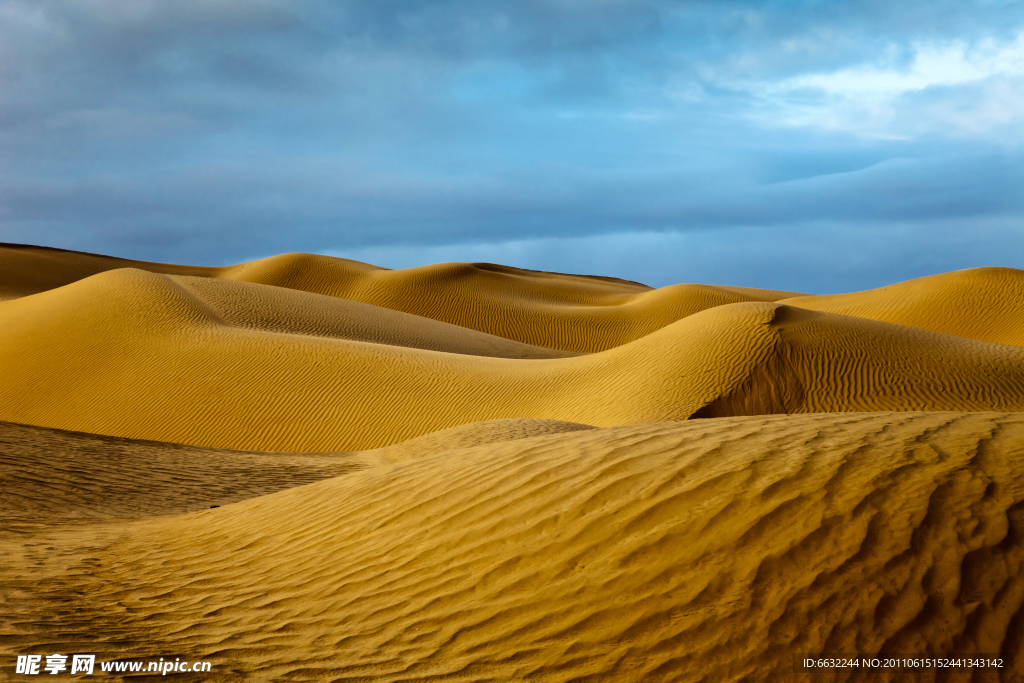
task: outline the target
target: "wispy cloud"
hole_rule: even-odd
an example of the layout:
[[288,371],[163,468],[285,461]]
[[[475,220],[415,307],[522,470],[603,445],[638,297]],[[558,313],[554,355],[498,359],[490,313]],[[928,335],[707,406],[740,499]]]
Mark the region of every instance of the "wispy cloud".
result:
[[[914,42],[907,46],[891,44],[871,61],[828,72],[807,72],[776,81],[741,84],[763,102],[761,112],[767,122],[791,126],[807,126],[846,131],[869,136],[908,139],[923,133],[983,134],[992,130],[1024,123],[1024,31],[1007,40],[985,37],[972,42],[959,39],[937,42]],[[1018,141],[1024,128],[1012,131]]]

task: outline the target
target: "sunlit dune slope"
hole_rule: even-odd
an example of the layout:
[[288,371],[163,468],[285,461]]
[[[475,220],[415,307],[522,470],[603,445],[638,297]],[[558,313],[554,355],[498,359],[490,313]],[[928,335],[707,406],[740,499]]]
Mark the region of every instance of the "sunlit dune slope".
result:
[[539,418],[602,426],[685,419],[689,416],[859,410],[1018,410],[1024,407],[1024,350],[877,322],[765,303],[723,305],[688,317],[628,344],[597,354],[548,360],[489,358],[335,338],[230,326],[175,278],[122,268],[57,289],[0,304],[0,368],[0,420],[115,436],[247,450],[331,451],[374,448],[461,424],[503,418]]
[[0,420],[117,436],[240,449],[328,451],[378,447],[445,428],[488,419],[531,417],[601,425],[683,418],[744,378],[771,346],[771,305],[711,310],[693,324],[685,320],[628,345],[601,354],[553,360],[519,360],[462,355],[317,336],[305,336],[229,326],[173,278],[128,268],[97,275],[58,289],[0,304],[0,366]]
[[459,449],[553,434],[596,429],[592,426],[564,421],[525,418],[490,420],[471,423],[434,432],[379,449],[359,452],[361,460],[368,463],[387,462],[396,462]]
[[119,268],[137,268],[151,272],[247,282],[333,296],[418,315],[532,345],[577,352],[591,352],[610,348],[636,339],[688,315],[718,305],[749,301],[771,301],[793,296],[793,292],[687,284],[654,290],[642,284],[609,278],[539,272],[488,264],[448,263],[401,270],[389,270],[351,260],[308,254],[286,254],[234,266],[211,268],[149,263],[50,249],[0,245],[0,299],[15,298],[69,284],[88,276]]
[[653,290],[646,286],[619,280],[523,270],[490,264],[446,263],[392,271],[344,260],[306,254],[287,254],[235,267],[226,277],[321,293],[359,301],[427,317],[533,345],[579,352],[597,352],[627,343],[694,313],[723,304],[753,301],[773,301],[794,295],[786,292],[692,284],[681,284]]
[[872,290],[844,294],[790,298],[782,301],[786,304],[812,310],[844,314],[904,325],[990,342],[1024,346],[1024,271],[1008,268],[987,267],[964,270],[929,276]]
[[213,680],[491,681],[752,682],[808,680],[793,672],[799,653],[1002,654],[1011,666],[1001,674],[952,672],[843,671],[818,681],[1020,681],[1024,667],[1024,414],[863,413],[736,418],[579,431],[450,452],[359,470],[325,481],[203,512],[43,535],[22,545],[0,577],[10,597],[0,650],[20,653],[95,652],[100,659],[173,653],[188,661],[213,660]]
[[508,358],[557,358],[575,355],[567,352],[533,346],[435,320],[358,302],[322,295],[258,284],[217,280],[199,277],[168,276],[173,283],[187,292],[224,324],[250,330],[324,337],[472,355]]
[[231,268],[222,269],[166,265],[121,260],[108,257],[49,249],[0,247],[0,300],[20,297],[66,285],[96,274],[127,267],[172,275],[178,286],[189,291],[206,308],[227,324],[245,328],[341,338],[475,355],[520,358],[541,358],[564,357],[572,354],[523,344],[444,323],[334,297],[240,281],[213,279],[223,274],[230,274]]

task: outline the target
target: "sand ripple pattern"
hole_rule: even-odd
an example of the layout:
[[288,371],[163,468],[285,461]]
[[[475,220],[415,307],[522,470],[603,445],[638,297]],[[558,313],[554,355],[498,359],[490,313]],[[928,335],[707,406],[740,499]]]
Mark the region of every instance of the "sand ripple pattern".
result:
[[630,344],[598,354],[541,360],[487,357],[238,325],[225,322],[209,303],[174,277],[133,269],[120,269],[93,276],[67,286],[0,304],[0,367],[0,420],[122,437],[245,450],[331,451],[375,448],[450,427],[485,420],[512,418],[552,419],[599,426],[685,418],[725,390],[737,386],[771,349],[773,304],[723,306],[683,320]]
[[366,466],[366,461],[348,453],[306,454],[224,450],[79,433],[0,422],[0,516],[8,524],[30,525],[34,523],[182,513],[224,505],[340,475]]
[[[1024,415],[989,413],[862,413],[728,418],[578,431],[439,453],[367,469],[213,510],[71,532],[56,530],[25,551],[20,565],[3,573],[12,615],[2,626],[0,650],[109,652],[122,656],[174,653],[217,661],[218,680],[419,681],[792,681],[796,653],[1024,653]],[[1024,659],[1002,674],[842,674],[820,680],[1020,681],[1024,675]],[[47,565],[49,578],[15,582],[35,562]]]
[[[346,318],[350,302],[263,286],[222,283],[126,268],[105,272],[53,290],[0,303],[0,420],[113,436],[240,450],[335,451],[377,448],[444,429],[485,420],[529,418],[608,426],[731,415],[884,410],[1024,410],[1024,348],[961,338],[893,324],[763,302],[729,303],[690,315],[630,343],[593,354],[559,358],[500,358],[400,345],[401,326],[389,318]],[[436,333],[436,321],[416,317],[403,338],[410,344],[428,339],[457,346],[472,342]],[[289,315],[282,302],[315,301]]]
[[873,290],[835,295],[798,297],[782,300],[786,304],[812,310],[850,315],[995,343],[1024,346],[1024,271],[1008,268],[988,267],[970,269],[925,277]]
[[225,322],[223,301],[198,295],[193,283],[129,267],[98,274],[68,286],[0,304],[0,357],[0,420],[115,436],[253,451],[329,452],[373,449],[434,431],[485,420],[530,418],[606,426],[733,415],[894,410],[1024,410],[1024,350],[853,317],[761,302],[727,304],[695,313],[629,344],[582,356],[542,359],[489,357],[357,340],[315,331],[318,315],[281,317],[284,332],[263,324],[242,325],[246,316],[234,310]]

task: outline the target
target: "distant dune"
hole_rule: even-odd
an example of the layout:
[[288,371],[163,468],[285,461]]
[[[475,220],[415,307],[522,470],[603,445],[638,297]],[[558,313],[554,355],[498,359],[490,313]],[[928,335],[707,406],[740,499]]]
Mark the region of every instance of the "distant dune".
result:
[[[612,278],[537,272],[486,264],[441,264],[397,271],[323,255],[289,254],[219,269],[150,263],[8,244],[0,250],[0,679],[12,675],[15,654],[96,653],[99,660],[172,657],[214,662],[211,675],[175,674],[180,681],[802,681],[1023,681],[1024,653],[1024,271],[989,267],[941,274],[865,292],[822,296],[693,283],[656,289]],[[794,671],[800,654],[999,654],[1004,669]]]
[[[456,353],[461,344],[479,353],[480,334],[443,335],[436,321],[336,301],[332,298],[233,283],[198,286],[200,281],[119,268],[35,295],[0,303],[0,364],[7,369],[0,378],[0,420],[123,437],[237,449],[327,451],[375,448],[438,430],[481,420],[530,417],[608,426],[708,416],[858,410],[1020,410],[1024,405],[1024,350],[846,316],[806,311],[773,303],[726,304],[693,314],[635,341],[606,351],[574,358],[523,360]],[[226,315],[228,293],[242,302]],[[508,355],[528,355],[518,344]],[[285,312],[287,302],[297,306],[290,318]],[[414,343],[449,351],[409,347]]]
[[869,291],[835,295],[798,297],[782,300],[786,304],[812,310],[836,313],[904,325],[988,342],[1024,346],[1024,271],[1008,268],[976,268],[921,278]]
[[0,298],[14,298],[62,286],[99,273],[122,268],[135,268],[161,274],[195,276],[261,284],[327,295],[422,316],[536,346],[578,352],[600,351],[632,341],[686,316],[721,304],[751,301],[773,301],[795,295],[791,292],[702,285],[676,285],[658,290],[636,283],[610,278],[544,273],[488,264],[449,263],[393,271],[350,260],[307,254],[286,254],[235,266],[210,268],[157,264],[33,247],[0,247]]

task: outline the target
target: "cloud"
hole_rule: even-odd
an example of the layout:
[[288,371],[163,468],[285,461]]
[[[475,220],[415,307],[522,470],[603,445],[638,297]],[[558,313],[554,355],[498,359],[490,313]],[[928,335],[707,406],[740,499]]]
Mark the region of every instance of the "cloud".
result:
[[919,42],[911,44],[909,60],[899,46],[891,45],[875,60],[830,72],[801,74],[775,82],[757,83],[748,87],[767,104],[769,121],[790,126],[814,126],[872,136],[908,138],[923,132],[943,131],[964,134],[982,135],[998,127],[1017,126],[1013,137],[1019,141],[1024,119],[1024,38],[1024,30],[1013,38],[1000,41],[989,36],[971,43],[959,39],[943,42]]
[[827,74],[813,74],[796,77],[781,85],[786,89],[816,88],[828,93],[857,98],[875,99],[892,97],[913,91],[919,91],[929,87],[959,85],[987,79],[996,76],[1024,76],[1024,33],[1019,33],[1015,40],[1001,43],[989,37],[972,46],[959,40],[944,44],[914,44],[911,63],[902,69],[873,66],[858,66]]
[[858,234],[868,226],[1021,220],[1024,4],[956,1],[859,2],[594,0],[376,1],[262,0],[0,0],[0,238],[159,260],[224,263],[278,252],[365,249],[454,249],[461,244],[532,244],[543,239],[602,241],[612,234],[702,236],[731,246],[738,231],[754,229],[791,235],[818,224]]

